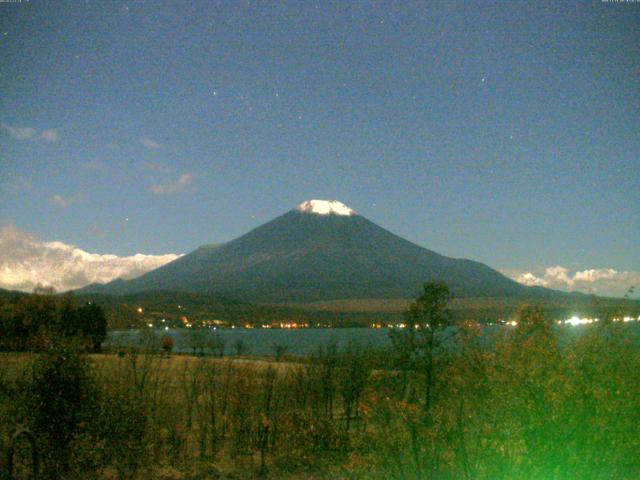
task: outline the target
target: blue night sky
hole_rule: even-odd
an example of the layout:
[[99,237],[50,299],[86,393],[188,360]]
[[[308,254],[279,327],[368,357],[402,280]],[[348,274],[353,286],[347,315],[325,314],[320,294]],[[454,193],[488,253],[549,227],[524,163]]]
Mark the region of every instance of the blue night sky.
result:
[[199,245],[230,240],[311,198],[337,199],[392,232],[445,255],[476,259],[497,268],[533,270],[561,264],[570,269],[605,268],[640,271],[640,3],[574,2],[210,2],[79,1],[0,3],[0,224],[15,226],[44,240],[60,240],[88,251],[121,255],[189,252]]

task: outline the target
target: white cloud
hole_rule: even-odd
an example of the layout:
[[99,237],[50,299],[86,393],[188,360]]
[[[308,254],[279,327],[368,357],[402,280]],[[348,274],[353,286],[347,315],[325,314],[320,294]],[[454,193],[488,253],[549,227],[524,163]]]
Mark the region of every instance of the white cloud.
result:
[[1,125],[14,139],[21,140],[26,140],[33,139],[36,135],[36,130],[32,128],[28,127],[19,127],[11,126],[5,123],[1,123]]
[[81,202],[84,197],[80,194],[66,197],[58,194],[56,194],[51,197],[51,202],[55,205],[59,207],[65,208],[75,203]]
[[90,253],[71,245],[59,241],[43,242],[31,234],[12,226],[0,227],[0,288],[30,291],[38,284],[52,286],[61,291],[78,288],[94,282],[104,283],[117,278],[131,279],[181,257],[175,254],[157,255],[136,254],[131,256],[121,257],[117,255]]
[[608,296],[623,296],[631,286],[640,288],[640,272],[628,271],[618,271],[612,268],[588,269],[571,273],[568,268],[558,265],[546,268],[542,273],[518,270],[501,270],[502,273],[525,285],[534,286],[540,286],[567,291],[577,291],[587,293],[593,293]]
[[606,269],[597,269],[585,270],[580,272],[576,272],[574,276],[574,281],[589,282],[595,282],[601,280],[608,280],[615,279],[619,273],[615,270],[611,268]]
[[46,129],[48,130],[43,130],[40,136],[43,140],[50,142],[57,142],[59,138],[59,136],[57,130],[53,129]]
[[177,192],[182,191],[189,186],[193,179],[193,175],[189,173],[186,173],[181,175],[176,181],[164,184],[155,184],[151,186],[151,191],[155,194],[159,195],[168,194],[172,194]]
[[517,276],[515,280],[526,285],[531,286],[547,286],[548,282],[541,278],[536,277],[535,275],[530,272],[526,272]]
[[56,129],[44,129],[39,135],[36,129],[29,127],[18,127],[9,125],[4,122],[0,124],[4,130],[8,132],[10,136],[17,140],[41,140],[47,142],[57,142],[60,137]]
[[159,162],[154,162],[150,161],[144,163],[144,167],[145,167],[150,170],[166,174],[174,173],[174,169],[169,166]]
[[149,149],[159,149],[163,146],[161,144],[147,137],[143,137],[140,139],[140,143],[145,147]]

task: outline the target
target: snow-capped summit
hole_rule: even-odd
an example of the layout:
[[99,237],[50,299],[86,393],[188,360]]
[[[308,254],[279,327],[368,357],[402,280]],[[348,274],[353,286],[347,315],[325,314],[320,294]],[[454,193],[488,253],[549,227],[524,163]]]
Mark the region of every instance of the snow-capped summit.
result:
[[333,214],[347,216],[355,215],[356,212],[341,202],[334,200],[321,200],[313,199],[301,203],[297,208],[298,211],[306,213],[311,213],[323,215]]

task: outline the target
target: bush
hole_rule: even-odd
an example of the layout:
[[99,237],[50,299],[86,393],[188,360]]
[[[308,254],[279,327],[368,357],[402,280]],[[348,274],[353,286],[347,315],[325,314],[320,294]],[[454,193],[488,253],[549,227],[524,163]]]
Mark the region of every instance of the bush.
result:
[[97,412],[99,396],[86,359],[82,356],[69,344],[58,344],[45,354],[37,358],[27,371],[21,387],[22,399],[20,406],[20,417],[35,436],[42,460],[44,478],[56,478],[67,475],[80,454],[77,449],[71,449],[70,445],[75,438],[86,433],[88,424]]
[[164,336],[161,341],[161,346],[164,353],[168,356],[170,355],[174,347],[174,343],[173,339],[169,336]]
[[143,399],[132,389],[115,387],[104,391],[100,407],[99,415],[93,425],[93,435],[96,440],[95,450],[100,454],[99,460],[101,465],[112,465],[117,469],[119,478],[126,478],[134,475],[141,465],[145,463],[148,454],[147,443],[148,419]]

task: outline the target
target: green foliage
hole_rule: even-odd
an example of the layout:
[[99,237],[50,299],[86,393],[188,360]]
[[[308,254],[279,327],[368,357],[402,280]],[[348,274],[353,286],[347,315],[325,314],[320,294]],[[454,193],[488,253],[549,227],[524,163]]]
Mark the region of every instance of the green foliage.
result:
[[[452,299],[452,295],[447,285],[442,282],[428,282],[423,287],[423,292],[409,307],[405,315],[407,324],[403,330],[391,330],[390,336],[396,354],[397,366],[403,373],[403,388],[405,392],[405,398],[415,401],[418,390],[422,390],[423,402],[423,407],[427,412],[432,406],[436,379],[437,359],[436,355],[441,346],[442,335],[445,328],[451,325],[452,318],[447,306]],[[425,377],[421,387],[417,386],[416,377]]]
[[94,351],[99,351],[107,335],[107,322],[104,310],[99,306],[93,303],[88,303],[79,307],[77,313],[78,318],[82,319],[79,331],[90,340]]
[[425,329],[435,330],[449,326],[451,322],[451,314],[447,307],[453,297],[447,285],[443,282],[429,282],[424,284],[422,293],[417,298],[409,307],[405,315],[410,326],[415,325]]
[[20,416],[26,425],[36,437],[39,449],[42,453],[45,474],[53,478],[68,475],[78,449],[71,449],[72,440],[86,431],[87,424],[95,415],[98,402],[97,388],[89,370],[89,366],[85,358],[78,354],[73,346],[65,342],[58,344],[35,360],[27,372],[21,389]]
[[95,440],[95,450],[99,456],[100,465],[114,465],[120,478],[126,478],[133,475],[146,461],[148,454],[148,418],[145,404],[143,399],[132,387],[125,385],[105,385],[103,389],[99,415],[94,420],[92,427],[92,433]]
[[74,296],[70,294],[59,297],[54,296],[49,292],[45,292],[41,289],[37,289],[33,295],[21,295],[0,303],[0,350],[24,351],[28,350],[37,351],[46,350],[50,345],[50,338],[54,337],[77,338],[82,342],[86,344],[86,348],[99,352],[102,342],[106,339],[107,325],[107,320],[103,309],[94,303],[89,303],[78,305]]
[[[485,342],[486,330],[471,322],[457,325],[455,354],[447,357],[435,371],[434,400],[429,411],[424,411],[422,402],[399,394],[387,380],[374,388],[375,393],[366,406],[372,434],[366,442],[374,449],[368,458],[375,464],[373,478],[429,478],[504,479],[537,478],[561,479],[570,478],[602,478],[633,479],[640,473],[640,461],[634,453],[640,444],[635,427],[640,420],[640,377],[635,373],[640,366],[640,352],[629,336],[630,330],[621,324],[583,326],[583,332],[578,338],[560,345],[557,332],[542,306],[522,308],[517,319],[517,326],[496,329],[491,342]],[[428,379],[415,373],[414,380],[419,384],[426,383]]]
[[116,382],[106,382],[99,376],[87,357],[79,348],[78,342],[64,339],[51,343],[50,349],[32,359],[15,382],[15,386],[7,385],[6,397],[0,396],[0,411],[9,423],[0,422],[0,439],[21,424],[34,434],[42,464],[42,477],[51,479],[98,478],[105,467],[112,466],[117,470],[120,478],[125,478],[134,473],[145,461],[147,454],[148,413],[144,395],[140,393],[131,377],[125,375]]
[[524,306],[519,310],[516,331],[518,333],[518,337],[522,339],[531,336],[537,336],[550,337],[553,335],[552,330],[552,321],[548,316],[544,308],[538,305],[539,306]]

